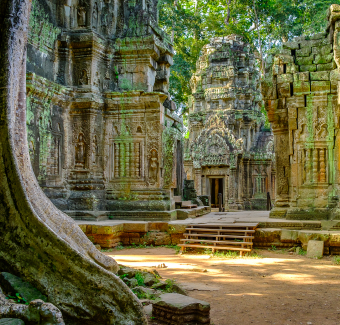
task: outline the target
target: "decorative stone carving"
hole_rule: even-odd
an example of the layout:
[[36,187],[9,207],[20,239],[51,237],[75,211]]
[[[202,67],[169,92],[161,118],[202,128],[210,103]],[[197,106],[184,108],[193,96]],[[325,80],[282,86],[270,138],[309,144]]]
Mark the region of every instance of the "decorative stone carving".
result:
[[97,137],[98,136],[94,135],[93,142],[92,141],[91,155],[92,165],[94,166],[98,165],[97,164],[98,148]]
[[151,152],[151,156],[149,162],[149,180],[150,184],[154,184],[157,183],[158,179],[158,164],[159,166],[158,159],[158,155],[157,150],[153,149]]
[[88,77],[87,71],[84,68],[81,72],[81,76],[80,74],[78,84],[81,85],[88,85],[89,82]]
[[83,0],[80,0],[77,9],[77,21],[78,27],[85,27],[86,25],[86,16],[87,12],[86,7]]
[[80,132],[75,148],[75,167],[78,168],[85,168],[86,154],[85,155],[86,150],[86,146],[83,134],[81,133]]
[[97,2],[95,2],[93,7],[92,14],[92,26],[95,30],[97,28],[98,22],[98,7]]

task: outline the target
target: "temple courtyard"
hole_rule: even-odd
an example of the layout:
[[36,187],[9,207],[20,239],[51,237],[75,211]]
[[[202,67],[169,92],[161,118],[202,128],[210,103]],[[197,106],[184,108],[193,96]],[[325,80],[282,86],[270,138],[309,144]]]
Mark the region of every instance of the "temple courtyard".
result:
[[[269,250],[254,250],[250,257],[243,257],[233,256],[228,258],[190,252],[179,255],[175,249],[160,247],[146,248],[115,249],[104,253],[113,258],[120,264],[137,268],[156,269],[163,278],[176,280],[187,292],[189,296],[210,303],[211,309],[211,324],[218,325],[265,324],[275,324],[279,325],[294,324],[332,325],[340,324],[340,308],[338,303],[340,295],[340,265],[336,265],[336,256],[325,256],[321,259],[311,259],[286,249],[278,249],[273,247]],[[158,323],[149,317],[149,322],[153,325]]]

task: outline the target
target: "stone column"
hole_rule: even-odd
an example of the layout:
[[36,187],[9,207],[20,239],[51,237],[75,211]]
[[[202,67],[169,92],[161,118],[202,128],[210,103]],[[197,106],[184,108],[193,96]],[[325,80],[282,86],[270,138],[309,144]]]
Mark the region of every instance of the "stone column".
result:
[[197,195],[202,195],[202,178],[201,176],[202,172],[201,168],[196,168],[195,171],[195,186],[197,193]]
[[313,151],[313,182],[316,183],[318,182],[318,150],[316,147]]
[[125,145],[125,157],[126,173],[125,172],[126,176],[126,177],[130,177],[130,145],[131,144],[127,143]]
[[114,145],[114,157],[115,161],[114,166],[114,177],[117,178],[119,177],[119,160],[120,162],[119,155],[119,145],[120,144],[116,143]]
[[325,149],[320,149],[320,182],[326,182],[326,173],[325,156]]
[[135,178],[135,149],[134,144],[132,141],[130,148],[130,163],[131,161],[130,167],[130,171],[131,177]]

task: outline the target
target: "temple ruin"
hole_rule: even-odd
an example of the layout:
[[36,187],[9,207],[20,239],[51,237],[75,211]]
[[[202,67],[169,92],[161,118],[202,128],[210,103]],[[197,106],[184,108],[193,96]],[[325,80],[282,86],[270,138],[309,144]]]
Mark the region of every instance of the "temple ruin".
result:
[[282,49],[273,56],[268,57],[266,67],[266,78],[262,85],[262,90],[269,118],[274,132],[277,174],[275,207],[271,213],[272,217],[283,217],[289,219],[322,219],[335,218],[339,216],[339,189],[340,181],[339,148],[339,86],[340,76],[338,68],[340,64],[338,39],[340,34],[340,5],[332,5],[328,13],[329,25],[326,32],[310,36],[296,37],[293,41],[284,43]]
[[223,205],[224,209],[251,209],[266,210],[267,192],[270,192],[272,198],[275,198],[274,188],[276,171],[274,165],[273,136],[269,126],[265,126],[265,117],[261,110],[261,98],[259,74],[255,67],[255,57],[251,50],[250,45],[244,42],[240,36],[232,35],[224,37],[211,39],[210,44],[204,46],[196,66],[197,70],[191,79],[192,96],[189,105],[189,138],[185,146],[185,170],[187,178],[195,180],[195,187],[198,195],[207,195],[211,197],[211,207],[218,207],[218,193],[222,194]]
[[147,1],[94,1],[86,0],[61,2],[33,0],[27,51],[27,125],[30,156],[34,172],[43,190],[56,206],[74,218],[100,219],[107,218],[146,218],[169,219],[173,217],[175,207],[172,197],[182,190],[183,163],[181,159],[182,141],[182,120],[174,112],[176,107],[168,95],[169,69],[172,64],[173,49],[169,38],[158,26],[157,0]]

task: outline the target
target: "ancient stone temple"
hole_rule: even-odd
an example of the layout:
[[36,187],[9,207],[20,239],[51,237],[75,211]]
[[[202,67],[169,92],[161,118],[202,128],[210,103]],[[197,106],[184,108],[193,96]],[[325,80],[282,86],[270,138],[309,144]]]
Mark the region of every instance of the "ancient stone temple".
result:
[[189,104],[189,139],[185,146],[185,169],[188,179],[194,179],[197,195],[209,195],[211,199],[211,205],[216,208],[218,204],[218,194],[222,194],[223,206],[227,209],[266,209],[267,191],[274,197],[273,189],[275,182],[275,169],[273,163],[273,136],[269,127],[265,127],[265,117],[260,108],[261,100],[259,74],[255,67],[255,58],[248,44],[236,35],[212,39],[210,43],[202,48],[202,54],[197,62],[197,70],[191,79],[192,97]]
[[340,32],[340,5],[332,5],[329,12],[329,25],[327,32],[305,37],[297,37],[292,41],[283,44],[283,48],[274,57],[269,57],[266,67],[266,79],[263,83],[262,88],[268,114],[274,132],[275,144],[277,179],[275,208],[271,213],[271,217],[285,217],[289,219],[325,219],[339,216],[339,186],[340,182],[339,147],[339,86],[340,76],[339,72],[340,60],[339,40]]
[[56,206],[75,218],[149,218],[168,219],[173,217],[174,203],[170,204],[174,195],[181,192],[183,168],[182,158],[182,121],[174,112],[174,105],[168,98],[169,69],[172,63],[173,49],[169,38],[158,26],[157,0],[102,1],[76,0],[58,2],[50,0],[33,0],[27,54],[27,120],[30,157],[35,174],[44,191]]

